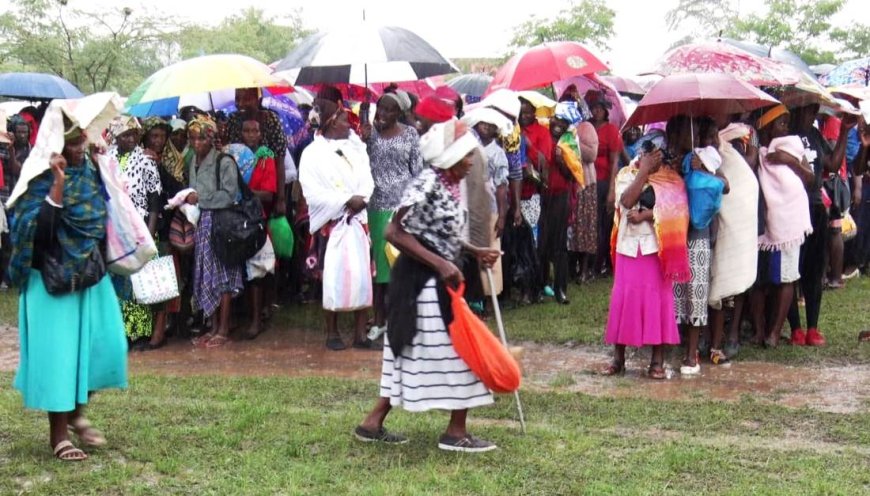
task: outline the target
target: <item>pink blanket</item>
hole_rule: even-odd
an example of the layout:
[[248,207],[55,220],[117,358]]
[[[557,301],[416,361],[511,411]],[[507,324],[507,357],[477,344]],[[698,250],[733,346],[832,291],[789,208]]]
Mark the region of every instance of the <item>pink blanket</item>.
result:
[[769,147],[762,147],[759,151],[759,182],[766,206],[765,231],[759,238],[759,248],[766,251],[782,250],[800,246],[806,237],[813,232],[810,217],[808,196],[802,180],[786,165],[767,162],[766,157],[769,152],[784,151],[800,159],[804,156],[804,147],[798,136],[787,136],[772,140]]

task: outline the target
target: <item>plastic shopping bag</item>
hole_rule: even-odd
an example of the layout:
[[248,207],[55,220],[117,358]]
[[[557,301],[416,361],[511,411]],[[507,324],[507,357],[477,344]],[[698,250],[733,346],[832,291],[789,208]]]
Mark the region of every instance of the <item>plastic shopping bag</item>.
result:
[[464,283],[454,290],[448,286],[447,290],[450,295],[454,321],[448,327],[454,349],[486,387],[497,393],[509,393],[519,389],[521,382],[521,372],[517,361],[488,328],[484,322],[475,315],[464,298]]
[[130,276],[133,292],[137,302],[144,305],[150,305],[174,299],[180,295],[179,287],[173,256],[163,256],[150,261],[138,272]]
[[341,219],[333,229],[329,237],[324,257],[323,272],[323,309],[331,311],[350,311],[370,307],[372,303],[372,272],[370,255],[371,243],[366,229],[356,217]]
[[97,159],[99,171],[108,196],[107,205],[106,256],[107,269],[113,273],[126,276],[136,273],[157,255],[157,248],[145,222],[138,213],[126,189],[117,162],[104,155],[98,155]]
[[273,248],[273,243],[268,236],[263,246],[254,256],[247,260],[245,264],[247,280],[249,281],[262,278],[271,273],[274,274],[275,270],[276,254]]

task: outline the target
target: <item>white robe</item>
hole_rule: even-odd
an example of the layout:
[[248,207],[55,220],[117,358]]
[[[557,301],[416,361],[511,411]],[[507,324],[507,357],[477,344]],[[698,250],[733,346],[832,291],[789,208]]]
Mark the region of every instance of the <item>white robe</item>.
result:
[[[329,140],[320,135],[315,136],[314,141],[302,152],[299,168],[299,179],[304,197],[309,207],[309,230],[313,235],[329,222],[341,218],[347,211],[345,204],[352,196],[362,196],[367,203],[374,189],[366,146],[355,133],[351,132],[350,138],[342,140]],[[365,209],[358,213],[357,217],[363,224],[367,224],[367,215]]]

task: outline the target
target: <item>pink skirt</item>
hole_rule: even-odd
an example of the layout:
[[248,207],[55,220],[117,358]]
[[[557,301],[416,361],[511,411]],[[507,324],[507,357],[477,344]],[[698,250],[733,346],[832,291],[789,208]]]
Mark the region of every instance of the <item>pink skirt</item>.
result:
[[638,257],[632,258],[617,253],[614,281],[605,338],[607,344],[623,345],[635,347],[666,344],[680,344],[680,339],[674,312],[674,301],[672,284],[664,279],[658,254],[642,255],[638,251]]

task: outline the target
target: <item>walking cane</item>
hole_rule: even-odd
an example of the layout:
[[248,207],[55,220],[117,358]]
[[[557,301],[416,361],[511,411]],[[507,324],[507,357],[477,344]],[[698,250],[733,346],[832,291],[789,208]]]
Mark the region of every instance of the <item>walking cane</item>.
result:
[[[497,297],[494,290],[495,286],[491,267],[486,269],[489,284],[493,307],[501,340],[506,349],[508,348],[508,344]],[[526,426],[522,407],[518,391],[514,391],[514,395],[516,402],[522,434],[526,434]]]

